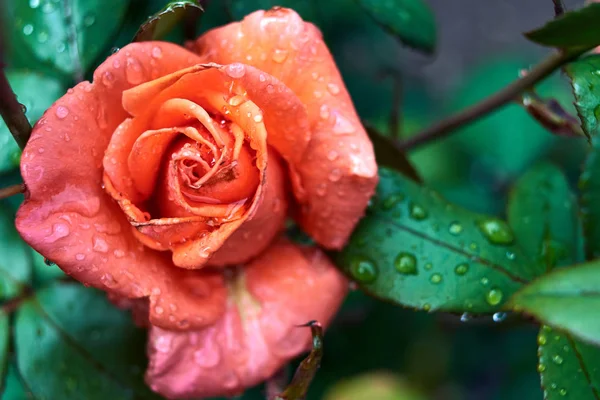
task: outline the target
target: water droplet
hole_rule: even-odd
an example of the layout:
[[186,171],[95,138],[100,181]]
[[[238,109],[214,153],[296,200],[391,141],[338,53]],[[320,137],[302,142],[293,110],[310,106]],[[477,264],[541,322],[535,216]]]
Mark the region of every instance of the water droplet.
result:
[[34,27],[30,24],[28,24],[23,27],[23,34],[26,36],[28,36],[32,34],[34,30]]
[[62,106],[58,106],[55,111],[56,116],[60,119],[63,119],[67,117],[69,113],[69,111],[67,107],[60,105]]
[[128,82],[135,85],[142,83],[144,80],[144,74],[141,66],[139,62],[136,58],[132,57],[128,57],[126,61],[126,77]]
[[115,54],[120,51],[120,48],[118,47],[112,47],[111,50],[111,54]]
[[340,114],[336,112],[335,115],[335,123],[332,129],[333,133],[342,135],[343,134],[350,134],[355,132],[355,127],[348,119],[344,117]]
[[567,390],[565,388],[561,388],[560,390],[559,388],[559,394],[562,396],[566,396],[567,394]]
[[449,233],[453,235],[459,235],[461,232],[462,234],[463,229],[462,225],[458,222],[452,222],[449,227]]
[[507,315],[505,312],[496,312],[498,313],[494,313],[492,317],[493,321],[497,323],[504,321],[506,319]]
[[[544,372],[546,370],[546,366],[544,364],[540,363],[539,363],[537,367],[537,371],[540,373]],[[547,398],[546,396],[543,398]]]
[[481,277],[480,283],[485,286],[488,285],[489,281],[489,279],[485,277],[483,277],[482,279]]
[[492,289],[487,292],[486,296],[486,300],[489,305],[494,306],[500,304],[503,298],[503,294],[501,290],[497,289]]
[[69,235],[70,231],[70,229],[68,225],[64,223],[60,222],[59,223],[55,223],[52,228],[52,232],[49,236],[45,237],[48,242],[54,242]]
[[320,115],[322,119],[327,120],[328,120],[330,116],[329,108],[326,104],[322,104],[320,108]]
[[511,261],[516,259],[516,254],[514,252],[508,251],[506,252],[506,256],[510,261],[511,259]]
[[52,13],[55,9],[55,5],[48,1],[47,2],[43,4],[42,9],[43,12],[47,14]]
[[467,273],[469,269],[469,265],[466,263],[461,263],[456,266],[454,270],[456,274],[457,275],[462,276],[466,274]]
[[337,84],[333,83],[329,83],[327,86],[327,87],[329,91],[332,95],[336,95],[340,93],[340,88]]
[[409,275],[418,275],[417,265],[417,261],[414,255],[408,253],[399,253],[394,262],[395,269],[402,274]]
[[38,42],[42,44],[47,42],[49,38],[49,36],[47,32],[46,31],[42,31],[38,33],[37,38]]
[[425,270],[431,270],[433,267],[432,263],[426,263],[424,266]]
[[335,168],[329,173],[328,178],[331,182],[338,182],[342,177],[342,171],[339,169]]
[[428,213],[424,208],[417,204],[413,203],[411,203],[409,207],[410,209],[410,217],[416,220],[423,220],[427,218],[428,217]]
[[95,22],[96,18],[93,14],[89,14],[85,16],[83,21],[85,26],[88,27],[92,26]]
[[563,358],[559,355],[554,355],[552,358],[552,360],[555,364],[560,365],[563,363]]
[[118,283],[110,273],[104,273],[100,278],[102,283],[109,288],[113,288],[117,286],[119,284]]
[[282,63],[286,60],[288,53],[288,51],[286,50],[275,49],[275,50],[272,56],[272,60],[276,62],[277,63]]
[[327,186],[325,183],[321,183],[317,185],[316,190],[316,194],[321,197],[325,196],[327,190]]
[[66,49],[66,44],[62,42],[56,45],[56,51],[59,53],[63,53]]
[[171,340],[170,336],[166,336],[162,335],[164,336],[159,336],[155,339],[154,344],[154,346],[158,352],[167,353],[170,351],[171,347]]
[[476,252],[478,249],[478,247],[477,243],[473,242],[472,241],[469,245],[469,247],[472,251]]
[[395,207],[396,205],[404,200],[404,195],[402,194],[393,194],[388,197],[382,202],[382,208],[385,210],[389,210]]
[[93,239],[93,249],[98,252],[104,253],[108,252],[109,247],[107,243],[103,238],[96,236]]
[[245,100],[246,99],[242,96],[239,96],[237,95],[232,97],[228,100],[228,104],[229,104],[234,107],[237,107],[242,104]]
[[430,282],[434,284],[438,284],[442,282],[443,279],[441,274],[437,273],[433,273],[430,278]]
[[503,221],[499,219],[492,218],[483,220],[477,222],[477,224],[482,233],[490,243],[495,244],[502,245],[506,245],[511,244],[514,240],[514,236],[508,225]]
[[261,114],[256,114],[253,118],[253,120],[257,123],[259,123],[263,121],[263,115]]
[[431,305],[428,303],[423,304],[423,307],[422,307],[424,311],[429,312],[431,309]]
[[84,255],[85,254],[79,253],[75,255],[75,259],[78,261],[80,261],[84,260],[86,256]]
[[327,155],[327,159],[331,161],[333,161],[337,159],[338,157],[338,153],[334,150],[330,150]]
[[30,8],[35,9],[40,6],[40,0],[30,0],[29,3]]
[[44,257],[44,263],[48,266],[52,266],[56,264],[49,259],[45,258]]
[[225,71],[230,77],[235,78],[240,78],[244,76],[246,71],[245,65],[240,63],[233,63],[227,66],[226,65]]
[[471,315],[470,314],[465,312],[461,315],[460,320],[462,322],[467,322],[471,319]]
[[368,259],[364,257],[357,257],[352,259],[350,263],[350,272],[353,278],[357,281],[363,283],[371,283],[375,281],[378,275],[378,271],[375,263]]
[[153,46],[151,53],[152,57],[157,59],[162,58],[162,50],[160,47],[156,46],[154,48]]

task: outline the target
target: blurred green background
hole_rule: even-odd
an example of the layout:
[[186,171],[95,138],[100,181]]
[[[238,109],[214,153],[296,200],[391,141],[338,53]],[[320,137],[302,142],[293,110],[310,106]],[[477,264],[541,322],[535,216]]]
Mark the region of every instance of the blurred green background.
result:
[[[368,18],[353,0],[211,0],[198,32],[240,17],[253,10],[277,4],[294,8],[305,18],[318,24],[336,60],[361,117],[385,132],[391,107],[394,83],[383,72],[392,68],[400,75],[403,96],[401,115],[403,136],[407,136],[479,100],[517,78],[519,70],[538,62],[547,51],[527,42],[520,33],[537,27],[554,16],[551,0],[428,0],[436,16],[438,27],[438,48],[434,56],[424,56],[402,46]],[[536,326],[510,316],[496,323],[491,316],[474,319],[452,315],[430,314],[406,310],[373,300],[358,292],[352,292],[326,336],[324,361],[307,399],[346,400],[380,399],[385,400],[469,400],[542,399],[536,365]],[[508,186],[530,166],[542,160],[552,160],[562,167],[575,184],[585,152],[585,140],[559,138],[551,134],[530,117],[519,105],[512,104],[439,142],[424,146],[410,153],[410,158],[428,185],[442,192],[449,200],[475,211],[503,215]],[[162,7],[163,0],[132,0],[124,25],[112,46],[120,47],[126,44],[146,17]],[[567,81],[557,74],[540,86],[540,93],[557,99],[572,111],[572,95]],[[0,188],[19,181],[15,152],[0,151],[0,165],[9,165],[0,176]],[[246,399],[263,399],[262,388],[256,388],[241,398]],[[34,110],[36,97],[23,95],[19,99]],[[583,0],[564,1],[571,9],[583,5]],[[13,210],[18,200],[2,203],[2,208]],[[9,66],[21,67],[18,57],[8,58]],[[181,40],[181,32],[174,32],[171,39]],[[6,45],[11,48],[11,37],[8,31]],[[0,143],[6,150],[8,143]]]

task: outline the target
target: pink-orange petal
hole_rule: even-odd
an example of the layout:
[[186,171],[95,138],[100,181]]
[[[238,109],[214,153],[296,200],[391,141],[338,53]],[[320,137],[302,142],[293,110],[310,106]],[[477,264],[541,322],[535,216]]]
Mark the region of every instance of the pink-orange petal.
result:
[[235,277],[229,279],[227,286],[229,299],[226,314],[215,324],[202,330],[183,332],[171,332],[155,327],[151,327],[148,345],[150,363],[145,379],[154,390],[169,398],[203,398],[217,396],[232,396],[270,377],[291,359],[307,349],[311,339],[310,330],[297,326],[316,319],[326,326],[340,305],[346,293],[347,282],[319,249],[302,249],[282,238],[255,260],[245,267],[240,269]]

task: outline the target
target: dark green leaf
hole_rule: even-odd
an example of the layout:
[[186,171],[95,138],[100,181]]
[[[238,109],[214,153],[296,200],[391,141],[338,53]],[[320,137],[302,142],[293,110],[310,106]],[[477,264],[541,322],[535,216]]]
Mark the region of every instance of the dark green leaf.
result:
[[431,53],[435,50],[437,37],[437,33],[435,17],[430,7],[422,0],[356,0],[375,21],[407,45],[419,50]]
[[600,344],[600,320],[595,312],[600,306],[600,260],[574,266],[557,269],[550,273],[539,278],[523,288],[510,299],[508,306],[519,312],[524,312],[533,316],[540,321],[555,328],[571,333],[573,336],[588,342]]
[[17,369],[15,365],[11,362],[8,366],[8,371],[7,375],[5,379],[4,388],[0,397],[1,400],[30,400],[33,398],[31,394],[24,385]]
[[258,10],[268,10],[276,6],[289,8],[293,9],[301,15],[306,20],[315,20],[315,6],[321,8],[327,5],[324,2],[311,4],[311,1],[301,0],[255,0],[251,1],[243,0],[228,0],[230,5],[229,10],[231,17],[235,20],[240,20],[252,12]]
[[365,126],[374,148],[377,165],[392,168],[402,173],[417,182],[422,183],[422,179],[419,175],[417,171],[408,159],[405,153],[396,149],[390,139],[381,135],[373,127]]
[[21,239],[16,230],[14,224],[14,216],[7,206],[5,202],[0,202],[0,253],[2,256],[0,259],[0,299],[6,300],[17,296],[22,293],[31,278],[31,260],[28,247]]
[[585,251],[588,259],[594,259],[600,256],[600,149],[595,146],[590,150],[584,165],[584,169],[579,181],[580,191],[580,199],[582,215],[584,225],[585,241]]
[[142,375],[147,363],[145,357],[145,332],[134,327],[129,314],[118,310],[109,303],[103,293],[75,284],[57,283],[41,291],[32,299],[24,303],[17,312],[15,326],[17,364],[26,384],[36,397],[52,399],[113,399],[154,398],[143,383]]
[[521,102],[529,114],[550,132],[558,136],[571,137],[578,137],[585,136],[591,141],[591,137],[582,130],[579,119],[567,112],[557,100],[552,98],[548,99],[544,99],[533,92],[523,94]]
[[546,265],[547,271],[558,265],[572,264],[584,260],[583,242],[583,232],[576,199],[570,188],[565,176],[558,168],[550,164],[543,164],[533,168],[518,181],[511,191],[508,208],[508,221],[523,249],[531,259],[538,260]]
[[[600,55],[592,55],[569,64],[564,69],[570,79],[575,99],[575,104],[583,129],[587,136],[593,139],[599,135],[600,101]],[[600,8],[600,3],[596,5]]]
[[366,217],[361,220],[348,245],[338,256],[339,264],[367,293],[407,306],[430,310],[483,313],[497,311],[508,297],[521,286],[544,272],[544,266],[531,260],[516,243],[513,233],[504,221],[490,216],[474,213],[450,204],[434,192],[417,184],[390,170],[382,168],[380,172],[380,181],[374,203],[369,209]]
[[180,0],[170,2],[160,11],[148,19],[138,30],[133,40],[134,42],[155,40],[159,40],[169,33],[175,26],[185,19],[187,15],[192,15],[198,18],[204,10],[198,0]]
[[581,9],[566,13],[559,17],[549,22],[542,27],[526,33],[525,36],[532,41],[545,46],[556,47],[564,49],[574,49],[581,48],[590,49],[600,44],[600,26],[597,24],[600,19],[600,4],[591,4]]
[[83,76],[83,72],[91,66],[97,57],[110,42],[120,26],[130,0],[90,0],[48,1],[32,0],[30,1],[8,1],[4,2],[8,19],[12,22],[11,41],[12,51],[20,61],[21,67],[28,67],[40,64],[52,67],[64,74],[79,79]]
[[566,399],[589,400],[596,400],[600,398],[600,348],[573,339],[569,334],[561,333],[547,326],[542,326],[538,338],[538,351],[539,361],[538,368],[541,378],[541,383],[545,393],[545,400],[561,400]]
[[7,369],[9,345],[10,339],[10,332],[9,317],[6,312],[2,311],[0,313],[0,383],[2,381]]
[[[28,71],[13,70],[7,72],[7,77],[13,90],[17,96],[17,100],[25,106],[27,119],[33,124],[38,120],[49,106],[65,92],[62,86],[57,80],[52,78]],[[0,173],[13,169],[19,165],[20,150],[7,127],[5,123],[0,118]]]

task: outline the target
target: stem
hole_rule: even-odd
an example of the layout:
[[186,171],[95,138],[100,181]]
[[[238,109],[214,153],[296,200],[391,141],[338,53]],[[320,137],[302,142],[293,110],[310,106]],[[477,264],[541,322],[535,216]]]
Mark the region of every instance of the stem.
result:
[[562,1],[563,0],[553,0],[554,7],[555,17],[558,17],[565,13],[565,7]]
[[591,49],[588,48],[575,51],[560,51],[552,54],[528,72],[528,73],[496,93],[457,114],[439,122],[403,142],[395,141],[395,146],[400,150],[404,151],[416,148],[426,143],[449,135],[452,131],[461,126],[469,124],[517,98],[524,91],[529,89],[548,76],[565,64],[575,59]]
[[4,199],[17,194],[24,193],[26,189],[26,188],[24,184],[18,184],[3,188],[0,188],[0,200]]

